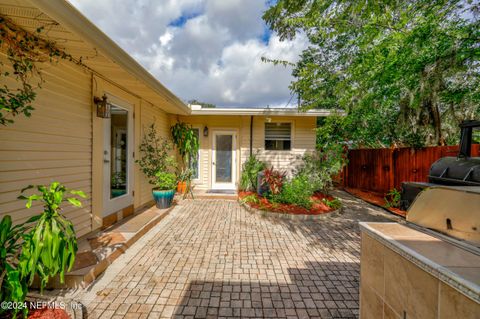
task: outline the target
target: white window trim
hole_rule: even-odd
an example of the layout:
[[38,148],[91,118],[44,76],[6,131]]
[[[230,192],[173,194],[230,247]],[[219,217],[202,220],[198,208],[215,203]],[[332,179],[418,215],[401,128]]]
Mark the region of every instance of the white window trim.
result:
[[[294,150],[295,146],[295,122],[296,121],[292,120],[272,119],[270,122],[267,122],[265,118],[263,125],[263,145],[262,147],[264,151],[268,154],[273,154],[278,153],[283,154],[287,152],[291,152]],[[288,150],[267,150],[265,147],[265,123],[290,123],[291,125],[291,134],[290,149]]]

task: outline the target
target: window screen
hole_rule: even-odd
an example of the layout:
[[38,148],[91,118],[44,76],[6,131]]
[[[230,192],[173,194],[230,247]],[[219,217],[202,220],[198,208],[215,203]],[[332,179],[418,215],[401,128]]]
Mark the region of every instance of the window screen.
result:
[[265,123],[265,150],[291,150],[291,123]]

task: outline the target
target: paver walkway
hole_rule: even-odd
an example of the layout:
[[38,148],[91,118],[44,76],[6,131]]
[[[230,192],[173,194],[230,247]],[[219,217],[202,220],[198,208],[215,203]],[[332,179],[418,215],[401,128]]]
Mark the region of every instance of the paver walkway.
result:
[[384,211],[339,191],[346,208],[344,214],[319,221],[295,221],[264,217],[246,212],[236,201],[218,200],[185,200],[159,224],[109,267],[102,279],[93,285],[80,299],[87,304],[88,318],[218,318],[222,317],[325,318],[358,318],[359,259],[360,241],[358,221],[388,221]]

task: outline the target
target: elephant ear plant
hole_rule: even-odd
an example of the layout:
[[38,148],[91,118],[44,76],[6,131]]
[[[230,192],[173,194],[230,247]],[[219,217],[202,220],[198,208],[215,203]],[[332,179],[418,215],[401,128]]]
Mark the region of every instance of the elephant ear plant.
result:
[[[27,200],[26,208],[31,208],[33,202],[38,201],[42,202],[44,206],[43,212],[39,215],[33,217],[28,221],[35,223],[30,231],[24,235],[24,241],[19,261],[19,266],[22,276],[26,279],[28,284],[32,284],[35,274],[39,276],[41,290],[45,287],[50,277],[60,274],[60,282],[63,283],[64,279],[65,269],[70,270],[73,266],[77,249],[76,235],[72,223],[65,218],[61,213],[61,203],[67,202],[76,207],[81,207],[81,203],[78,197],[83,198],[87,197],[82,191],[70,190],[58,182],[54,182],[49,187],[41,185],[35,187],[39,193],[28,196],[21,196],[18,198]],[[36,186],[31,185],[21,191],[22,193]]]

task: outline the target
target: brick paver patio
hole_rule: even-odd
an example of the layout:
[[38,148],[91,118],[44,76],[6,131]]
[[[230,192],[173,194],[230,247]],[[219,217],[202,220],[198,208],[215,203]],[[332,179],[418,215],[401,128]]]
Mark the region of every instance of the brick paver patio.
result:
[[218,200],[186,200],[176,208],[158,225],[114,263],[105,274],[81,299],[87,306],[88,318],[220,318],[224,317],[321,318],[358,318],[359,259],[360,241],[358,221],[386,221],[386,214],[381,210],[343,193],[339,193],[346,208],[344,214],[318,221],[296,221],[267,218],[247,212],[236,201]]

